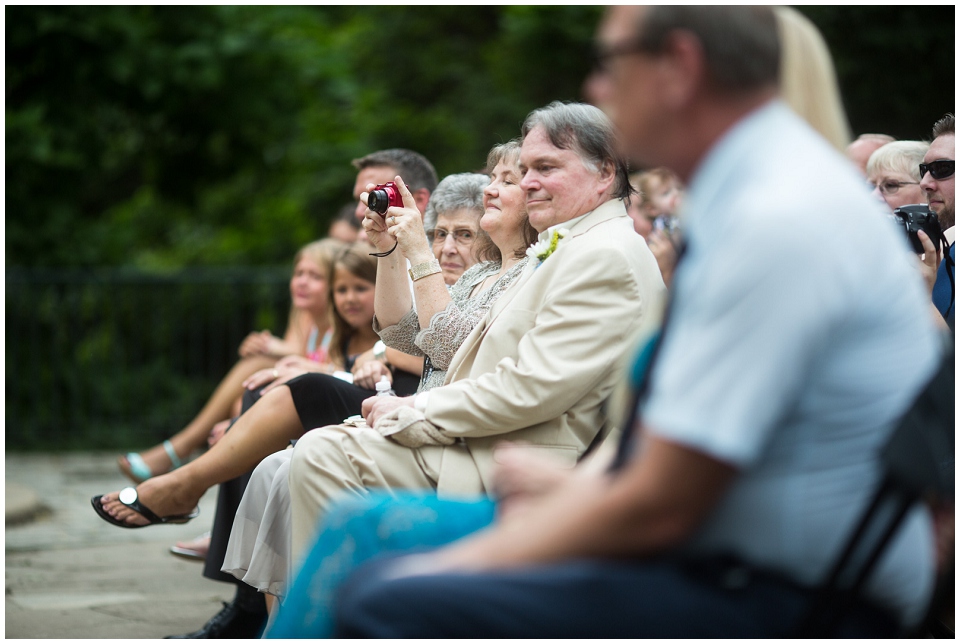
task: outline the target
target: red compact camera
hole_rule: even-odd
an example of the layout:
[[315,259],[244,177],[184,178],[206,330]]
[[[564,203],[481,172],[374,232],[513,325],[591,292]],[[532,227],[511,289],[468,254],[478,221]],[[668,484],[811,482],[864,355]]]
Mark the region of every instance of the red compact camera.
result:
[[368,193],[367,205],[373,211],[383,215],[389,207],[403,207],[403,202],[402,197],[396,184],[393,181],[377,186]]

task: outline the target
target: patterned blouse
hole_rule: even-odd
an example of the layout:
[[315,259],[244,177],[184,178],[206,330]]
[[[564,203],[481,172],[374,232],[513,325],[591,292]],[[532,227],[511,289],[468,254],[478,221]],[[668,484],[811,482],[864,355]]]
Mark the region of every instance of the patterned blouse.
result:
[[454,355],[466,338],[502,294],[517,280],[528,260],[525,256],[513,266],[489,288],[471,297],[473,289],[490,276],[498,273],[501,266],[499,262],[486,262],[477,264],[467,270],[449,290],[451,301],[444,310],[432,315],[428,329],[421,329],[415,306],[395,325],[381,329],[378,322],[374,317],[374,328],[386,345],[409,355],[426,356],[423,375],[417,393],[442,385],[448,368]]

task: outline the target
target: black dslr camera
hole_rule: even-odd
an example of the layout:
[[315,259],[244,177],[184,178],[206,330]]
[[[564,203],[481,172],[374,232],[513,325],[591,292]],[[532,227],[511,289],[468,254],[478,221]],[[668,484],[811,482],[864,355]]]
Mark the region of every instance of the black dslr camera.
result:
[[939,247],[942,233],[936,214],[929,209],[927,205],[921,204],[912,204],[899,207],[893,211],[894,222],[905,230],[914,251],[918,254],[925,253],[917,234],[922,229],[936,247]]

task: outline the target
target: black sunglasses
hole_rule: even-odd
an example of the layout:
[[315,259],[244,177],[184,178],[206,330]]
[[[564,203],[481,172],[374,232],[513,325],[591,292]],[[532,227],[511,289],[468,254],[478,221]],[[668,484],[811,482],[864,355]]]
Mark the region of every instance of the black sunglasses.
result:
[[919,164],[920,176],[921,180],[928,171],[935,180],[942,180],[954,175],[955,160],[939,160],[926,164],[923,163]]

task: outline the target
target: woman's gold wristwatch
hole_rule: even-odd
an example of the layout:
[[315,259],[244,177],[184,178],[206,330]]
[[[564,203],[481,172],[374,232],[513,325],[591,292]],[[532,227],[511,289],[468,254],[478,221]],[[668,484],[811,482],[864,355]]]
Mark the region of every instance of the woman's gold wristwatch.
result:
[[433,274],[441,272],[441,268],[438,260],[434,259],[421,263],[411,267],[408,271],[410,278],[414,282]]

